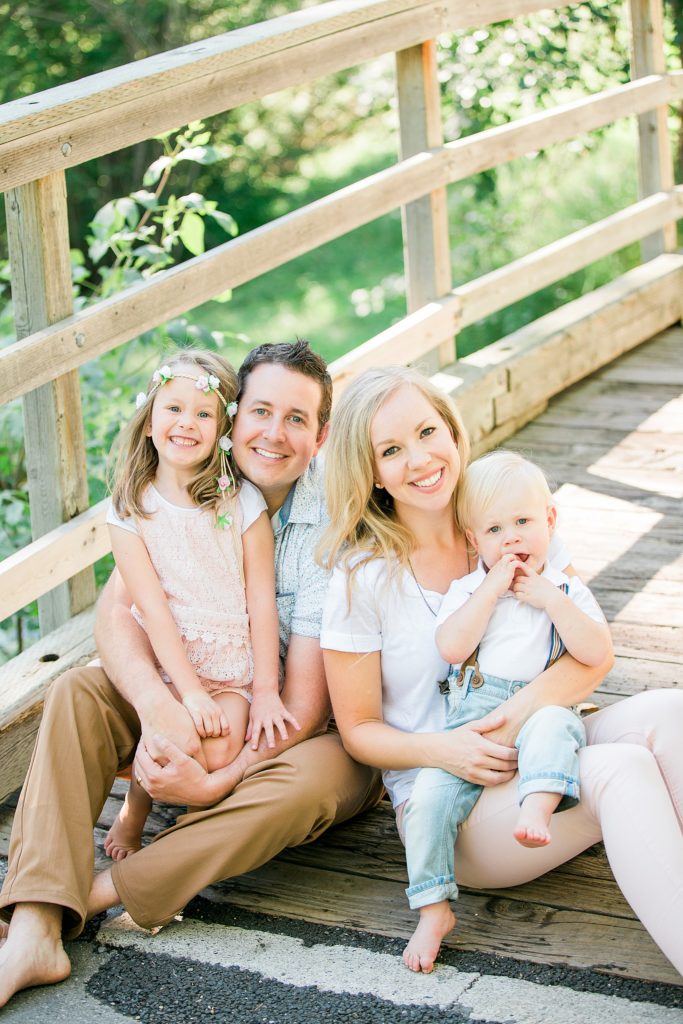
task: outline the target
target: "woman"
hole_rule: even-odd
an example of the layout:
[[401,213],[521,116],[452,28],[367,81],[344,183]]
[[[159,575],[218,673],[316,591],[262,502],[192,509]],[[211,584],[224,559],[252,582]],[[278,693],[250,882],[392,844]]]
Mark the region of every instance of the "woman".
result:
[[[320,637],[334,712],[346,749],[357,760],[382,768],[401,832],[403,811],[418,769],[436,766],[487,788],[461,829],[456,850],[456,876],[469,888],[508,887],[533,879],[603,839],[613,872],[627,900],[670,961],[683,973],[683,949],[680,942],[683,900],[683,759],[677,753],[683,729],[683,694],[666,690],[643,693],[598,712],[585,721],[589,746],[580,752],[582,800],[578,806],[554,816],[551,844],[531,851],[514,841],[513,827],[518,812],[513,742],[531,713],[546,705],[570,706],[590,694],[611,664],[589,669],[567,655],[509,699],[498,713],[444,733],[444,707],[438,685],[449,669],[438,653],[434,638],[435,620],[448,585],[474,568],[455,514],[455,494],[469,455],[464,427],[451,402],[415,370],[389,367],[361,374],[346,390],[335,409],[326,460],[326,488],[331,521],[325,557],[334,568]],[[428,931],[416,932],[403,956],[411,969],[431,972],[441,941],[455,923],[450,911]],[[560,568],[568,569],[557,541],[549,557]]]

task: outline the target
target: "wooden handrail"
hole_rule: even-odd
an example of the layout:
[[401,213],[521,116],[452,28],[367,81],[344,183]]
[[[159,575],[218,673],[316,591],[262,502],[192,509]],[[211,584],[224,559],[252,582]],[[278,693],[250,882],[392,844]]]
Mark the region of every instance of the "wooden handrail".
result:
[[[453,290],[448,296],[428,304],[329,365],[337,396],[353,375],[368,367],[416,361],[464,326],[507,306],[521,297],[541,288],[649,234],[668,222],[683,217],[683,186],[678,186],[671,193],[652,196],[507,265]],[[110,550],[108,533],[104,524],[106,502],[103,501],[14,554],[0,563],[0,621],[103,556]]]
[[490,0],[484,8],[479,0],[335,0],[180,48],[0,106],[0,191],[57,170],[62,170],[186,124],[194,120],[220,113],[278,90],[368,61],[385,53],[403,49],[445,32],[502,20],[546,8],[549,0]]
[[533,151],[661,104],[671,102],[676,92],[676,76],[652,76],[550,110],[544,111],[412,157],[161,273],[76,315],[29,336],[0,351],[0,404],[5,403],[203,302],[230,287],[235,287],[433,190]]

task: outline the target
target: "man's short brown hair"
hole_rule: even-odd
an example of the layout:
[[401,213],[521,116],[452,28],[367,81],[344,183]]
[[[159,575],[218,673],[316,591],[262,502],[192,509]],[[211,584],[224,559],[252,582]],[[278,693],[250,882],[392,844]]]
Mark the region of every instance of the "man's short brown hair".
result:
[[298,338],[293,342],[271,344],[267,343],[257,346],[248,353],[238,372],[239,395],[244,392],[249,375],[257,366],[269,364],[281,365],[292,371],[300,373],[313,379],[319,383],[321,390],[321,399],[318,413],[319,433],[329,420],[332,406],[332,381],[325,360],[311,348],[309,342],[302,338]]

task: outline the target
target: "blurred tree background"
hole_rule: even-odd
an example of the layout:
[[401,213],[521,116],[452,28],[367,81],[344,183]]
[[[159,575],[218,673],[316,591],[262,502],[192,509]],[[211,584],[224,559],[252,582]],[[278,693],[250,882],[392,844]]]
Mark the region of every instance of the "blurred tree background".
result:
[[[276,94],[186,129],[92,161],[67,172],[76,308],[223,241],[234,232],[243,233],[393,163],[397,157],[397,118],[392,56]],[[238,363],[250,345],[305,335],[330,360],[364,341],[406,313],[399,210],[225,295],[82,368],[83,394],[92,503],[105,495],[105,457],[147,372],[158,363],[162,347],[190,341],[217,347]],[[570,7],[439,38],[439,61],[445,137],[449,141],[629,80],[629,32],[625,2],[588,0]],[[454,284],[466,282],[637,200],[636,125],[628,118],[609,128],[529,156],[449,187],[449,210]],[[314,4],[295,0],[145,0],[39,0],[0,2],[3,54],[0,103]],[[468,329],[458,339],[459,354],[473,351],[614,277],[639,261],[638,246],[630,246]],[[0,558],[30,540],[19,402],[0,409]],[[30,609],[0,625],[0,660],[34,638],[35,622]],[[4,225],[0,221],[0,346],[14,340]],[[671,67],[679,67],[683,45],[683,0],[668,3],[668,47]],[[106,560],[97,570],[102,579],[110,566]],[[682,148],[678,141],[679,181]]]

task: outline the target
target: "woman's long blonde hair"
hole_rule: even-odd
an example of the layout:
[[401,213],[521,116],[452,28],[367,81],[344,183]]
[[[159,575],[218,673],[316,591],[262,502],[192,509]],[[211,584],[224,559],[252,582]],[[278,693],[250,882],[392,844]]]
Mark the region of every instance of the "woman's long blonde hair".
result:
[[[111,479],[112,500],[117,513],[122,519],[130,516],[149,517],[143,507],[143,494],[155,477],[159,459],[151,437],[147,433],[154,404],[165,385],[155,386],[151,378],[146,389],[147,398],[118,437],[115,446],[116,460]],[[188,348],[177,352],[163,360],[163,364],[174,370],[188,369],[200,375],[215,375],[220,381],[219,391],[224,400],[217,399],[217,427],[216,444],[211,454],[199,468],[188,485],[188,492],[196,506],[215,510],[224,497],[217,487],[217,480],[221,475],[220,450],[217,439],[231,433],[232,419],[225,406],[235,401],[237,393],[237,376],[231,365],[221,356],[211,351]],[[241,477],[234,462],[230,457],[230,466],[235,484],[233,494],[237,491]]]
[[[464,424],[452,400],[415,369],[397,366],[367,370],[348,385],[333,410],[330,432],[325,448],[325,489],[331,524],[323,537],[319,550],[320,562],[329,569],[340,563],[351,577],[358,566],[369,559],[386,558],[389,565],[407,566],[414,541],[411,532],[396,520],[393,510],[393,501],[386,491],[374,486],[375,462],[371,439],[372,421],[384,402],[402,386],[410,385],[419,390],[450,429],[460,456],[459,484],[469,460],[469,442]],[[453,511],[456,516],[455,486]]]

